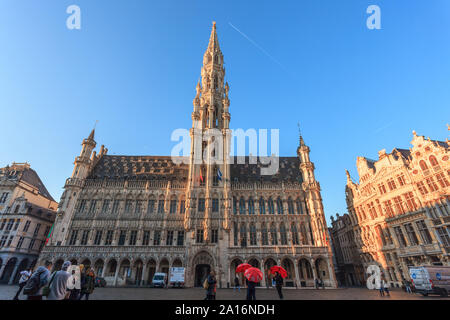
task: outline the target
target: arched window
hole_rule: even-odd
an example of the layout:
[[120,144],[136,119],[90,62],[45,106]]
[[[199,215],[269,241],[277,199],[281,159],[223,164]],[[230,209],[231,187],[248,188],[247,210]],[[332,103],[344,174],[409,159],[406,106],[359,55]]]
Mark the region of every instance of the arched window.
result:
[[250,226],[250,245],[255,245],[257,244],[256,235],[256,228],[254,223],[253,222]]
[[273,201],[271,197],[269,197],[268,202],[268,213],[270,214],[274,214],[274,205]]
[[428,168],[424,160],[421,160],[419,163],[420,166],[423,171],[427,170]]
[[291,197],[289,197],[288,200],[288,213],[290,214],[294,214],[294,205]]
[[238,242],[239,236],[238,226],[236,222],[235,221],[233,225],[234,237],[234,245],[237,246],[238,246]]
[[276,227],[274,223],[272,223],[270,230],[271,241],[271,245],[278,245],[278,243],[277,232]]
[[239,213],[243,215],[244,213],[245,215],[245,201],[243,197],[241,197],[239,203]]
[[433,167],[438,166],[438,163],[436,157],[433,155],[432,154],[429,158],[430,162],[432,166]]
[[265,214],[265,202],[263,198],[264,197],[260,197],[259,202],[259,213],[261,214]]
[[266,245],[270,244],[268,242],[268,232],[267,227],[265,223],[263,223],[261,227],[261,233],[262,245]]
[[291,226],[291,233],[292,241],[293,245],[298,245],[299,243],[298,233],[297,228],[295,224],[296,223],[292,223]]
[[282,201],[280,197],[278,197],[277,200],[277,213],[279,214],[283,214],[283,205]]
[[304,214],[301,200],[298,197],[296,200],[297,214]]
[[233,214],[235,214],[236,216],[237,212],[237,206],[238,206],[236,197],[233,197]]
[[254,202],[252,198],[250,197],[248,201],[248,211],[250,215],[253,215],[255,213],[254,210]]
[[240,232],[240,237],[241,247],[246,247],[247,245],[247,235],[246,226],[243,222],[241,225]]
[[286,229],[284,224],[283,222],[280,226],[280,237],[281,245],[287,245],[287,236]]
[[300,226],[301,243],[304,245],[309,244],[309,242],[307,236],[305,225],[302,223]]

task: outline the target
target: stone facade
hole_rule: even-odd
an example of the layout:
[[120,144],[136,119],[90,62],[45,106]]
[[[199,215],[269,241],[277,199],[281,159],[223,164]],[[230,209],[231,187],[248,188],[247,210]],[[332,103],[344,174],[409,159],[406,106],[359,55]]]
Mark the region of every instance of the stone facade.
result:
[[[336,286],[319,184],[314,178],[314,166],[309,157],[310,150],[301,137],[296,157],[279,157],[279,171],[271,176],[260,175],[262,164],[258,161],[254,164],[252,157],[244,157],[242,165],[234,158],[229,158],[230,139],[229,86],[224,81],[225,74],[223,56],[219,46],[215,23],[212,30],[193,104],[191,136],[191,155],[186,164],[178,162],[167,156],[110,156],[103,145],[97,155],[95,148],[94,131],[83,141],[81,154],[76,158],[73,174],[66,182],[59,208],[53,236],[41,255],[41,259],[51,259],[57,269],[65,259],[93,266],[98,274],[105,277],[109,285],[148,285],[155,272],[167,272],[171,266],[186,266],[186,286],[200,286],[209,269],[216,271],[219,287],[233,286],[235,267],[244,261],[263,269],[265,276],[260,285],[269,284],[268,268],[275,264],[284,266],[288,271],[287,285],[300,287],[313,286],[315,277],[321,277],[328,287]],[[208,129],[216,129],[223,141],[222,162],[218,164],[211,160],[213,154],[210,149],[211,139],[205,136]],[[196,163],[196,158],[207,153],[206,163]]]
[[37,174],[28,163],[15,163],[0,169],[0,283],[18,283],[19,272],[27,268],[35,266],[40,252],[44,245],[56,215],[57,204],[48,192]]
[[[412,147],[408,150],[395,148],[389,155],[383,150],[379,152],[379,160],[376,161],[361,157],[356,158],[359,177],[359,183],[354,183],[347,171],[346,197],[349,214],[339,218],[333,224],[333,231],[340,247],[344,248],[349,245],[354,251],[341,259],[353,263],[358,279],[365,279],[364,271],[370,263],[379,265],[392,286],[400,286],[403,279],[409,279],[408,266],[439,264],[450,265],[449,255],[450,251],[450,205],[449,201],[450,183],[449,141],[436,141],[413,133]],[[347,233],[353,233],[356,245],[345,243]],[[345,222],[345,227],[340,226]]]

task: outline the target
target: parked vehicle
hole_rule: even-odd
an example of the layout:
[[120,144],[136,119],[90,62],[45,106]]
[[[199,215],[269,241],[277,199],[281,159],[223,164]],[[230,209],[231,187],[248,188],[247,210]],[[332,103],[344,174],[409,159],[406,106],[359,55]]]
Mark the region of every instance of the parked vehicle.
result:
[[152,282],[153,287],[157,287],[164,288],[166,283],[167,278],[167,274],[165,273],[155,273],[153,277]]
[[94,286],[97,287],[106,287],[106,280],[104,278],[100,277],[96,277],[94,282]]
[[410,267],[409,271],[412,282],[416,292],[420,293],[425,296],[429,294],[437,294],[443,296],[447,296],[450,289],[450,266],[422,266],[420,267]]
[[184,287],[185,279],[185,268],[183,267],[171,267],[170,270],[169,285],[170,285],[175,288],[182,288]]

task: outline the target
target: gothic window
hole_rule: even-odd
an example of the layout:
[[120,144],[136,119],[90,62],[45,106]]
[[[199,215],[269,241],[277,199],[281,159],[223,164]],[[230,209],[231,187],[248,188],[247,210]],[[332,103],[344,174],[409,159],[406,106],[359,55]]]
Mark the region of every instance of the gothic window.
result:
[[88,240],[89,230],[84,230],[82,236],[80,243],[82,245],[86,245]]
[[20,206],[18,204],[15,208],[14,212],[16,215],[19,211]]
[[271,241],[271,245],[278,245],[278,243],[277,232],[276,227],[274,223],[272,223],[270,230]]
[[401,186],[405,185],[406,181],[405,182],[405,178],[403,174],[401,174],[397,176],[398,180],[398,181],[400,185]]
[[268,234],[267,227],[265,223],[264,222],[261,228],[261,231],[262,245],[268,245]]
[[429,160],[431,164],[432,167],[437,167],[439,165],[435,156],[433,155],[432,154],[429,158]]
[[298,235],[297,228],[294,222],[293,224],[292,222],[291,227],[291,231],[292,241],[293,245],[297,245],[299,244],[299,240]]
[[131,200],[126,200],[125,203],[125,213],[129,213],[131,212],[132,202]]
[[183,231],[178,231],[177,234],[177,246],[183,246],[184,244],[184,238],[185,232]]
[[438,232],[440,238],[442,242],[445,247],[449,247],[450,245],[450,236],[449,234],[448,227],[442,226],[444,227],[440,227],[436,228]]
[[164,199],[160,199],[158,202],[158,213],[164,213]]
[[408,238],[411,245],[418,245],[418,239],[416,235],[415,231],[411,223],[408,223],[404,225],[405,229],[407,233]]
[[174,231],[170,230],[168,232],[167,230],[166,245],[171,246],[173,243],[173,239]]
[[123,246],[125,244],[126,236],[126,232],[128,231],[124,230],[121,230],[119,235],[119,239],[118,244],[119,246]]
[[255,245],[257,244],[256,233],[256,228],[254,224],[252,223],[250,226],[250,245]]
[[271,197],[269,197],[268,202],[268,213],[270,214],[274,214],[274,205],[273,201]]
[[283,214],[283,205],[282,201],[280,197],[278,197],[277,200],[277,213],[279,214]]
[[438,190],[438,186],[437,185],[434,181],[433,177],[431,177],[426,179],[427,184],[431,192],[437,191]]
[[243,222],[241,225],[240,232],[240,241],[241,247],[246,247],[247,245],[247,235],[246,226]]
[[176,213],[177,205],[177,200],[171,200],[170,203],[170,213],[172,214]]
[[184,214],[185,212],[185,200],[181,200],[180,203],[180,214]]
[[416,205],[414,197],[412,192],[409,192],[404,195],[405,197],[407,206],[409,211],[412,211],[410,212],[417,210],[417,205]]
[[287,245],[287,236],[286,229],[284,224],[283,222],[280,226],[280,237],[281,245]]
[[450,185],[444,174],[442,172],[436,175],[436,176],[438,183],[442,186],[440,187],[445,188],[449,186],[450,186]]
[[396,189],[396,185],[394,180],[395,179],[391,178],[387,180],[388,188],[389,186],[390,191],[392,191]]
[[428,169],[427,165],[424,160],[421,160],[419,163],[419,165],[423,171],[427,170]]
[[107,213],[109,209],[110,200],[105,199],[103,202],[102,211],[102,213]]
[[203,229],[197,229],[196,234],[196,243],[203,243],[204,239],[204,234]]
[[142,202],[141,200],[137,200],[135,206],[135,214],[140,214],[142,209]]
[[291,197],[289,197],[288,200],[288,213],[290,214],[294,214],[294,205]]
[[300,226],[301,239],[301,243],[304,245],[309,244],[309,242],[307,236],[305,225],[302,223]]
[[143,236],[142,245],[146,246],[149,245],[150,237],[150,232],[149,230],[145,230],[143,233]]
[[155,230],[154,233],[153,245],[158,246],[160,245],[161,239],[161,231],[159,230]]
[[117,214],[120,206],[120,200],[114,200],[112,211],[113,214]]
[[265,214],[265,202],[263,198],[264,197],[260,197],[259,202],[259,213],[261,214]]
[[69,241],[69,245],[75,245],[75,244],[77,240],[78,234],[78,230],[72,230],[71,236]]
[[205,210],[205,198],[199,198],[198,201],[198,212],[204,212]]
[[136,245],[137,235],[137,230],[131,230],[130,235],[129,241],[129,245],[132,246]]
[[218,243],[218,231],[217,229],[213,229],[212,231],[211,229],[211,243]]
[[102,230],[97,230],[96,233],[94,241],[94,245],[100,245],[101,243],[102,234]]
[[[35,228],[34,232],[34,236],[37,236],[40,230],[41,225],[42,224],[38,223]],[[11,223],[11,227],[9,227],[9,231],[11,229],[12,225],[12,223]],[[10,221],[10,222],[13,222],[13,220]]]
[[212,212],[218,212],[219,210],[219,199],[217,198],[213,198],[212,201]]
[[238,206],[236,197],[233,197],[233,214],[235,214],[236,216],[237,212],[237,206]]
[[421,181],[417,183],[417,186],[421,194],[424,195],[428,193],[428,191],[425,186],[423,182]]
[[424,244],[430,244],[432,243],[432,239],[429,231],[426,225],[424,220],[419,220],[421,221],[416,221],[416,225],[419,231],[419,233],[421,237]]
[[400,227],[398,226],[393,228],[396,234],[398,240],[401,247],[405,247],[406,245],[406,241],[402,231]]
[[297,212],[297,214],[303,214],[303,211],[302,202],[298,197],[296,200]]
[[79,208],[79,212],[82,213],[84,212],[86,205],[87,200],[83,199],[80,202]]
[[114,230],[108,230],[107,233],[105,241],[105,245],[111,245],[112,243],[113,238]]
[[245,201],[243,197],[241,197],[239,203],[239,214],[243,215],[244,213],[245,215]]
[[148,200],[148,204],[147,211],[148,214],[154,213],[155,207],[155,200]]
[[254,202],[252,198],[250,197],[248,201],[248,211],[250,215],[253,215],[255,213],[254,210]]

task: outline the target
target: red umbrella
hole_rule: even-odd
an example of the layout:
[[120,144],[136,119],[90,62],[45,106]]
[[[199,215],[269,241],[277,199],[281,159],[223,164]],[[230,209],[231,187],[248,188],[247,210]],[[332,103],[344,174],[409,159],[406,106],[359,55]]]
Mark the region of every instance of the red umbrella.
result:
[[244,272],[248,269],[252,267],[250,264],[246,263],[241,263],[243,264],[239,264],[236,269],[236,273],[239,273]]
[[263,276],[262,271],[257,268],[251,267],[252,268],[248,268],[245,272],[244,275],[247,279],[248,280],[252,282],[260,282],[263,278]]
[[282,278],[286,278],[287,276],[287,271],[283,268],[280,266],[274,266],[270,268],[270,272],[273,274],[275,274],[277,271],[281,276]]

